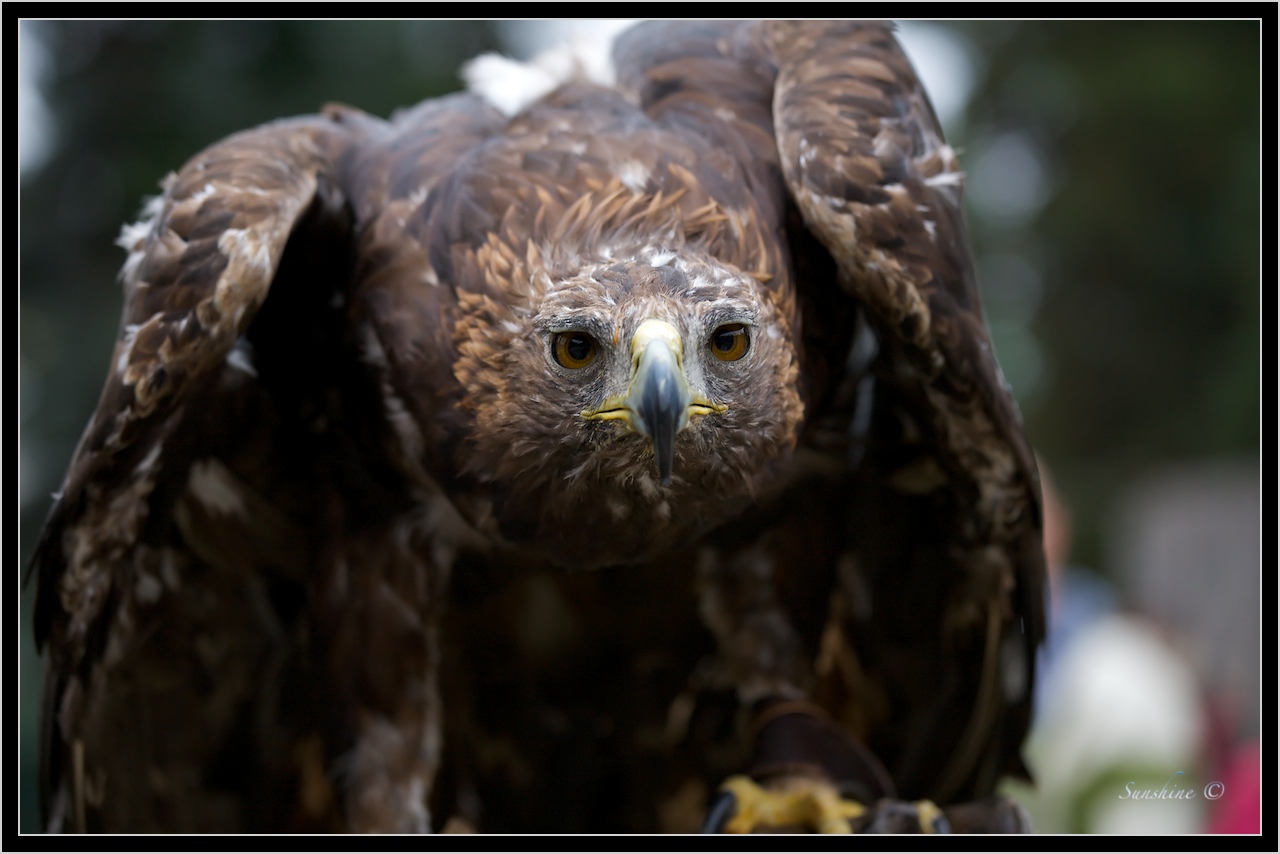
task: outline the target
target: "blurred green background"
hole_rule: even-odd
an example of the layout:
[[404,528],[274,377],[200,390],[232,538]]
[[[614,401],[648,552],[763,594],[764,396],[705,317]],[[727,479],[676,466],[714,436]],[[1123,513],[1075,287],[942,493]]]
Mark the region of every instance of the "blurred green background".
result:
[[[923,74],[969,175],[970,220],[987,311],[1000,361],[1022,407],[1032,442],[1050,463],[1061,492],[1075,513],[1073,561],[1098,568],[1125,586],[1108,533],[1134,485],[1171,466],[1223,460],[1245,472],[1258,470],[1260,414],[1260,25],[1256,22],[1106,23],[919,23],[904,24],[904,40]],[[103,379],[118,320],[121,293],[115,277],[124,255],[112,242],[162,176],[209,143],[240,129],[340,100],[379,115],[459,87],[457,66],[483,50],[526,53],[548,26],[478,22],[134,23],[23,22],[20,29],[21,277],[21,550],[24,563]],[[34,790],[40,664],[29,636],[30,590],[22,604],[22,831],[39,830]],[[1233,571],[1258,573],[1246,560]]]

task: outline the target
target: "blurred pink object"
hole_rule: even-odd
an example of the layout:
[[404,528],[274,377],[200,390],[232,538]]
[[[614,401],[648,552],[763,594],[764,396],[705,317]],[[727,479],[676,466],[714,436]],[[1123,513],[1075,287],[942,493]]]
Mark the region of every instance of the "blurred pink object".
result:
[[1221,780],[1220,798],[1214,802],[1209,820],[1208,832],[1215,834],[1260,834],[1260,742],[1255,741],[1247,743],[1236,750],[1225,766]]

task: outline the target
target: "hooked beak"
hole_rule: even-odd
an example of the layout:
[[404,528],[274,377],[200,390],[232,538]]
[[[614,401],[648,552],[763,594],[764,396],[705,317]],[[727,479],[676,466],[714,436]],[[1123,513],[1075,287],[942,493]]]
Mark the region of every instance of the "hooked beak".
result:
[[669,485],[674,461],[675,435],[687,426],[691,416],[724,411],[727,407],[692,395],[682,367],[682,340],[677,330],[668,322],[649,318],[640,325],[632,341],[632,377],[625,395],[609,398],[599,409],[582,412],[584,418],[595,420],[623,420],[633,430],[651,440],[662,484]]

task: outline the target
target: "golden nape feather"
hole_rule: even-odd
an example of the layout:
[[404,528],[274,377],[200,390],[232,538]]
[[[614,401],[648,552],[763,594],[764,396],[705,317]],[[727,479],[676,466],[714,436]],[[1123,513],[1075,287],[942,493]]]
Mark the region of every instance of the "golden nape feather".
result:
[[125,229],[124,317],[101,399],[73,459],[34,558],[37,636],[49,655],[41,784],[49,830],[124,832],[390,831],[684,831],[700,829],[1027,830],[1020,808],[993,793],[1002,774],[1021,774],[1036,649],[1043,635],[1039,487],[1033,458],[988,343],[965,234],[959,166],[890,27],[876,23],[641,24],[613,43],[606,81],[573,69],[516,103],[516,64],[473,65],[471,90],[379,119],[346,106],[264,126],[215,143],[168,177],[142,223]]

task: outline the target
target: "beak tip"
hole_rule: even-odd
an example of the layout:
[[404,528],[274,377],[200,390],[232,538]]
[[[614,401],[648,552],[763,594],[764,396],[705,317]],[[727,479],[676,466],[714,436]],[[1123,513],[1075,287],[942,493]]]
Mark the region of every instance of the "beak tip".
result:
[[665,436],[654,442],[654,451],[661,483],[663,487],[669,487],[671,483],[674,461],[673,437]]

